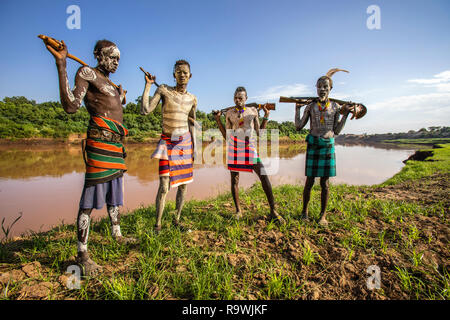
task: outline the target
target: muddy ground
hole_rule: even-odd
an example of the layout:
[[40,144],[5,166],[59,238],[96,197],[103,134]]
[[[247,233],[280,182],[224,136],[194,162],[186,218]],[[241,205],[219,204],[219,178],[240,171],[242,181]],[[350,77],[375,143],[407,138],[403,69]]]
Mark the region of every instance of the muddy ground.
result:
[[[188,234],[187,246],[202,247],[208,255],[223,256],[228,263],[236,268],[235,278],[244,277],[248,272],[248,266],[261,263],[262,259],[273,258],[300,290],[296,299],[416,299],[416,296],[405,288],[395,271],[397,267],[405,267],[426,286],[432,286],[436,281],[435,274],[445,274],[449,269],[450,253],[449,249],[450,229],[447,221],[436,215],[411,215],[404,217],[402,221],[386,222],[376,210],[369,213],[363,223],[355,225],[373,236],[373,242],[381,230],[385,230],[388,236],[407,225],[415,225],[419,233],[414,248],[423,253],[423,264],[433,268],[428,274],[423,272],[415,274],[411,264],[411,258],[406,252],[387,246],[385,254],[376,254],[372,251],[356,247],[352,253],[342,245],[342,239],[346,237],[347,230],[336,228],[321,228],[312,223],[309,234],[292,227],[288,237],[276,227],[267,232],[267,220],[257,216],[251,226],[244,226],[244,235],[239,239],[236,253],[225,253],[225,240],[222,234],[211,231],[196,230]],[[64,273],[56,274],[50,264],[51,260],[44,255],[35,261],[23,264],[17,258],[26,239],[16,239],[6,245],[11,253],[11,261],[0,264],[0,287],[3,297],[14,299],[68,299],[67,277]],[[424,206],[443,203],[448,216],[449,200],[448,192],[450,178],[448,174],[437,174],[433,176],[390,186],[369,189],[362,187],[358,196],[349,195],[346,201],[357,201],[362,197],[366,199],[377,199],[400,200],[417,203]],[[264,273],[254,273],[251,278],[252,285],[246,296],[235,296],[234,299],[261,299],[261,292],[268,284],[268,275]],[[139,249],[130,249],[127,257],[105,267],[104,275],[126,271],[138,260]],[[368,290],[366,284],[368,276],[366,270],[369,265],[380,266],[382,290]],[[318,254],[316,263],[306,265],[302,259],[306,247]],[[149,289],[148,298],[156,297],[159,289],[156,283]],[[177,272],[186,272],[185,262],[179,261],[174,267]],[[7,284],[16,283],[13,292],[8,293],[13,287]],[[70,237],[66,233],[54,237]],[[225,205],[232,211],[231,202]],[[167,299],[176,298],[168,293]],[[343,215],[339,212],[330,212],[335,215]],[[100,286],[94,282],[93,286]],[[68,261],[68,265],[74,262]]]

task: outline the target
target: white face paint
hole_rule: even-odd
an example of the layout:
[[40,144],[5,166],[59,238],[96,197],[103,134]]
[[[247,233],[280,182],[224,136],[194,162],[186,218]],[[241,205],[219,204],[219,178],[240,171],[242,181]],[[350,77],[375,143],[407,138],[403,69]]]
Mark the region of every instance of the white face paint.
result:
[[120,52],[117,46],[108,46],[110,47],[105,47],[101,49],[99,56],[97,57],[99,65],[108,72],[113,73],[117,70],[119,64],[120,56]]

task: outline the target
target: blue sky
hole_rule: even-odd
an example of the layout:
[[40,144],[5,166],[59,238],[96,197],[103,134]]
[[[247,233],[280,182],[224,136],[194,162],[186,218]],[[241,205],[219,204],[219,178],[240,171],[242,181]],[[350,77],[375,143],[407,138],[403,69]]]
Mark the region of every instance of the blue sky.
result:
[[[19,1],[0,2],[0,33],[3,43],[0,52],[0,97],[22,95],[40,102],[59,99],[57,76],[53,58],[36,36],[40,33],[64,40],[70,52],[91,65],[96,65],[92,52],[96,40],[105,38],[114,41],[122,52],[118,71],[110,78],[128,90],[127,101],[132,101],[142,94],[144,82],[139,66],[156,75],[159,83],[173,84],[172,68],[175,61],[182,58],[190,61],[193,75],[188,90],[197,96],[200,110],[209,112],[213,109],[232,105],[234,88],[241,85],[247,88],[250,102],[278,102],[279,95],[298,96],[315,95],[315,81],[329,69],[335,67],[347,69],[350,73],[337,73],[334,77],[334,88],[330,96],[364,103],[368,108],[368,114],[360,120],[348,121],[343,133],[373,133],[398,132],[438,125],[450,126],[450,0],[412,1],[363,1],[271,1],[235,0],[197,1],[62,1]],[[77,4],[81,10],[81,30],[71,30],[66,27],[66,7]],[[370,15],[366,11],[371,4],[379,6],[381,14],[381,30],[369,30],[365,24]],[[294,104],[277,104],[277,110],[272,112],[270,117],[278,121],[293,120]],[[71,85],[78,66],[77,62],[68,61],[68,72]]]

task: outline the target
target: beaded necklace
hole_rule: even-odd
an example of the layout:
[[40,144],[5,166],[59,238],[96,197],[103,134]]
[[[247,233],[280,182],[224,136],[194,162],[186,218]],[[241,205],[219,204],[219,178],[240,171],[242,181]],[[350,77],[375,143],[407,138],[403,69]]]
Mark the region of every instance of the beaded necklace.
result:
[[241,109],[240,109],[236,107],[234,108],[238,111],[239,115],[239,127],[243,126],[244,122],[243,114],[246,109],[245,104],[244,107]]
[[323,124],[324,124],[324,111],[326,111],[330,104],[329,100],[328,99],[324,107],[322,109],[322,104],[321,106],[320,102],[317,102],[318,107],[320,112],[320,123]]

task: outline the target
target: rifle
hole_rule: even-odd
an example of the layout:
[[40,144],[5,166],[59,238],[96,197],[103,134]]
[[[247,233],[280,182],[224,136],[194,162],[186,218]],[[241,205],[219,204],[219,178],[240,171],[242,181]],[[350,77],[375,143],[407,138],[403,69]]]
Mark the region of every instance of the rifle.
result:
[[[60,51],[64,49],[64,46],[62,42],[55,39],[54,38],[43,35],[38,35],[38,38],[42,39],[45,44],[50,46],[57,51]],[[79,63],[84,66],[88,66],[89,65],[77,57],[71,54],[67,53],[67,57]],[[109,79],[107,79],[109,83],[115,87],[115,88],[119,89],[119,86],[118,86]],[[123,104],[127,103],[126,102],[126,90],[123,90],[124,96],[124,100]]]
[[[354,107],[353,110],[349,109],[350,113],[352,113],[352,119],[354,118],[359,119],[363,117],[367,112],[367,107],[360,103],[356,103],[349,101],[345,101],[332,98],[328,99],[341,105],[346,105]],[[280,96],[279,102],[286,103],[295,103],[303,106],[318,101],[318,97],[288,97]],[[339,113],[343,114],[345,110],[344,108],[340,108]]]
[[[257,109],[257,111],[261,110],[265,105],[268,110],[275,110],[275,103],[257,104],[259,103],[249,103],[244,105],[246,106],[244,107],[252,107]],[[235,108],[235,106],[231,106],[231,107],[224,108],[219,110],[213,110],[212,113],[215,114],[219,113],[219,112],[223,114],[227,112],[229,110],[233,108]]]

